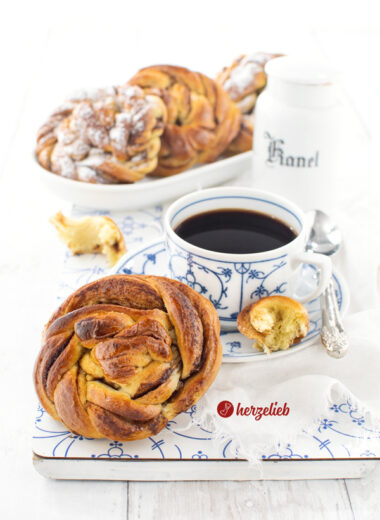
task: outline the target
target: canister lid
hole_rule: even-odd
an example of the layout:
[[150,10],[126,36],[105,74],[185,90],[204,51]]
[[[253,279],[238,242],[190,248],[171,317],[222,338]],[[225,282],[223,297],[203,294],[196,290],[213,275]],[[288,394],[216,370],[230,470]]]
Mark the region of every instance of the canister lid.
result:
[[268,62],[265,67],[265,71],[269,77],[276,78],[286,82],[301,85],[308,85],[313,86],[326,85],[331,83],[333,74],[325,64],[314,60],[299,57],[285,56],[273,59]]

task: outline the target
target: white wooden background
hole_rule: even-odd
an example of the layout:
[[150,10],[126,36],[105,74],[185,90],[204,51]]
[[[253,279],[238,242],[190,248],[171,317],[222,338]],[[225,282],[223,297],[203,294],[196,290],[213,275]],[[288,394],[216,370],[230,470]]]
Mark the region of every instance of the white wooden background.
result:
[[[31,464],[30,431],[34,413],[34,396],[30,372],[38,347],[41,327],[55,304],[56,268],[60,260],[60,249],[48,222],[49,215],[66,205],[42,191],[32,175],[31,156],[37,127],[66,93],[79,87],[123,82],[141,66],[160,62],[177,63],[200,70],[211,75],[242,51],[268,50],[324,56],[338,69],[351,107],[356,112],[357,140],[364,143],[379,136],[379,74],[380,26],[375,1],[244,1],[240,0],[211,2],[196,0],[190,2],[168,1],[46,1],[2,2],[0,16],[1,68],[0,95],[0,318],[1,323],[0,368],[1,403],[0,444],[0,519],[11,519],[145,519],[241,518],[258,519],[380,519],[380,470],[362,480],[340,481],[134,483],[48,481],[36,473]],[[350,160],[357,165],[360,180],[363,161],[353,145]]]

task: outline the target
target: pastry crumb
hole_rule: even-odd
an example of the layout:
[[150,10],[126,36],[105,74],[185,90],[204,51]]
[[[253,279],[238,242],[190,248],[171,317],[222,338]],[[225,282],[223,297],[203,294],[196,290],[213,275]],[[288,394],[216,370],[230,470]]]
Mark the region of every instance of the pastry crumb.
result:
[[76,219],[65,217],[60,211],[49,219],[56,229],[60,238],[75,255],[89,253],[99,253],[105,255],[110,266],[115,265],[120,258],[124,255],[127,250],[124,242],[123,235],[113,220],[105,216],[89,216]]
[[239,331],[247,337],[255,340],[255,347],[269,354],[275,351],[288,349],[290,346],[299,342],[307,335],[309,327],[309,320],[307,312],[304,306],[300,303],[290,298],[283,296],[269,296],[249,305],[242,310],[238,317],[237,323]]

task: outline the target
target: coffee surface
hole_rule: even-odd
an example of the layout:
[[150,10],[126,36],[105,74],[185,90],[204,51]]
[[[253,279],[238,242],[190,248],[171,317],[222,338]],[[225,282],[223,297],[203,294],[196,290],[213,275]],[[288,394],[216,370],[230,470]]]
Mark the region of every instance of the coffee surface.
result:
[[175,232],[183,239],[189,243],[201,248],[217,252],[236,254],[246,254],[263,252],[273,250],[289,243],[297,236],[293,229],[283,222],[269,215],[253,211],[227,208],[200,213],[190,217],[181,223],[175,228]]

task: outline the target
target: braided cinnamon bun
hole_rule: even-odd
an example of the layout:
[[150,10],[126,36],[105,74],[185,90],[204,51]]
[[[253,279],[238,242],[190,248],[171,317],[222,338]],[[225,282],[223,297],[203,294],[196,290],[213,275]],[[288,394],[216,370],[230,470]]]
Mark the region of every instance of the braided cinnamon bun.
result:
[[55,111],[40,129],[37,136],[37,147],[36,152],[39,163],[45,168],[59,175],[84,182],[97,183],[129,183],[139,180],[156,168],[161,135],[166,121],[166,108],[159,97],[145,94],[139,87],[118,87],[120,88],[101,89],[73,97]]
[[161,176],[169,176],[183,171],[196,163],[205,163],[214,161],[226,149],[236,136],[240,128],[241,116],[239,109],[217,82],[200,73],[194,72],[182,67],[163,65],[148,67],[140,70],[127,84],[136,85],[143,89],[145,93],[159,96],[166,106],[168,115],[161,141],[158,164],[153,174]]
[[228,147],[227,154],[234,154],[244,152],[252,149],[253,133],[253,114],[257,98],[261,91],[265,88],[267,79],[264,69],[267,62],[274,58],[282,56],[281,54],[256,53],[251,55],[241,55],[235,59],[229,67],[225,67],[217,76],[216,81],[218,81],[228,93],[231,98],[238,106],[242,114],[242,118],[240,130],[237,136]]
[[206,391],[213,381],[221,365],[222,349],[219,337],[219,322],[216,311],[209,301],[187,286],[177,281],[155,276],[114,275],[95,281],[77,290],[61,305],[48,322],[43,335],[42,347],[36,362],[34,374],[35,386],[40,400],[45,409],[54,419],[59,420],[72,432],[89,437],[127,441],[141,439],[157,433],[175,416],[192,406]]

